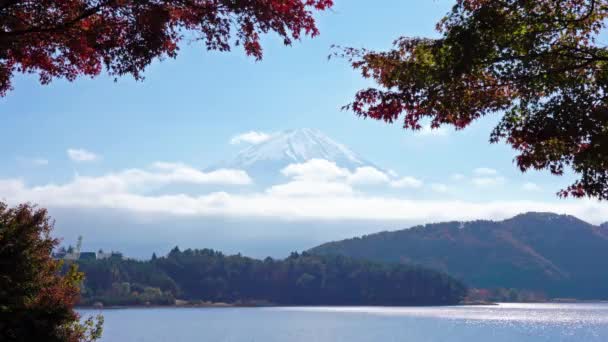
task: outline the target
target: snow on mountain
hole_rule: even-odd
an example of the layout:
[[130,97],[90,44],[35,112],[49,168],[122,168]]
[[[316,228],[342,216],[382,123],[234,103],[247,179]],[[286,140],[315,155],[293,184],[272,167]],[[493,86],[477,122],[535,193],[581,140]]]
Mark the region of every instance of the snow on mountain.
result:
[[264,183],[271,182],[282,176],[280,171],[291,164],[307,162],[312,159],[322,159],[334,162],[338,166],[352,171],[359,167],[374,165],[344,145],[335,141],[317,129],[303,128],[277,132],[264,142],[250,146],[239,152],[234,159],[216,165],[213,169],[224,168],[244,170],[257,181],[261,181]]
[[366,164],[365,160],[344,145],[333,140],[318,130],[305,128],[285,131],[275,134],[271,138],[264,142],[250,147],[240,152],[231,163],[236,168],[248,168],[260,163],[281,161],[288,164],[305,162],[311,159],[323,159],[336,162],[340,166],[349,168],[361,166]]

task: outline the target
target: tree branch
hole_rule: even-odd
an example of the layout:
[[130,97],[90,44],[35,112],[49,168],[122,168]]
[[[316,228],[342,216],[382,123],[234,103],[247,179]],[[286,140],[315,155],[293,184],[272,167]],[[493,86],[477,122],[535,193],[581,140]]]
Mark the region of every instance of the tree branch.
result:
[[74,18],[67,21],[59,24],[52,27],[33,27],[23,30],[10,31],[6,31],[0,32],[0,36],[17,36],[35,33],[46,33],[53,32],[61,30],[66,29],[81,21],[98,13],[98,11],[114,2],[116,0],[108,0],[100,4],[89,9],[85,10],[80,14]]

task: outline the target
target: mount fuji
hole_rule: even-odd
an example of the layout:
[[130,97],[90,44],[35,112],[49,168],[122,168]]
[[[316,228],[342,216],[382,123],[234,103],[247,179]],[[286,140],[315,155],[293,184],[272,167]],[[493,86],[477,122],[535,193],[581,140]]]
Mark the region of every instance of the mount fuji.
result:
[[317,129],[303,128],[283,131],[272,134],[266,141],[250,146],[240,151],[234,159],[220,163],[210,169],[234,169],[246,171],[254,180],[258,184],[269,184],[274,183],[282,177],[281,170],[291,164],[304,163],[313,159],[321,159],[335,163],[338,167],[353,171],[358,168],[367,166],[382,170],[371,162],[350,149],[346,146],[332,139]]

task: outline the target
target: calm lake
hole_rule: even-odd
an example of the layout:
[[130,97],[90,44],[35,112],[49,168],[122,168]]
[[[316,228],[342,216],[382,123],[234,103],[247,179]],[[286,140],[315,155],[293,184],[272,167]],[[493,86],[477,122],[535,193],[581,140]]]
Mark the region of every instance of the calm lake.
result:
[[[414,342],[427,341],[506,341],[578,341],[608,341],[608,304],[502,304],[497,306],[427,307],[336,307],[242,308],[154,308],[101,310],[105,318],[103,342],[125,341],[168,342],[191,341],[246,341],[275,342],[294,341],[317,342],[410,341]],[[79,310],[84,316],[98,314],[100,310]]]

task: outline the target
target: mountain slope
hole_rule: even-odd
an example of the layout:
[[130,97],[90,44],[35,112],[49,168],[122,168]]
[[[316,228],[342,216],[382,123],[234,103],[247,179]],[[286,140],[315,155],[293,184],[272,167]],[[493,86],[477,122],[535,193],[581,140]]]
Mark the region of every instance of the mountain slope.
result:
[[318,130],[314,129],[303,128],[303,129],[288,130],[275,134],[268,140],[262,143],[250,147],[240,152],[232,162],[228,163],[236,168],[249,168],[257,164],[266,162],[301,163],[316,158],[334,161],[339,165],[343,167],[356,167],[368,164],[365,160],[347,147],[333,140]]
[[411,262],[445,271],[473,287],[490,288],[502,287],[541,291],[552,297],[608,298],[608,232],[603,228],[589,224],[574,217],[547,213],[526,213],[501,222],[486,221],[437,223],[393,232],[385,232],[352,239],[329,243],[313,248],[311,252],[319,254],[341,254],[357,258],[388,262]]

